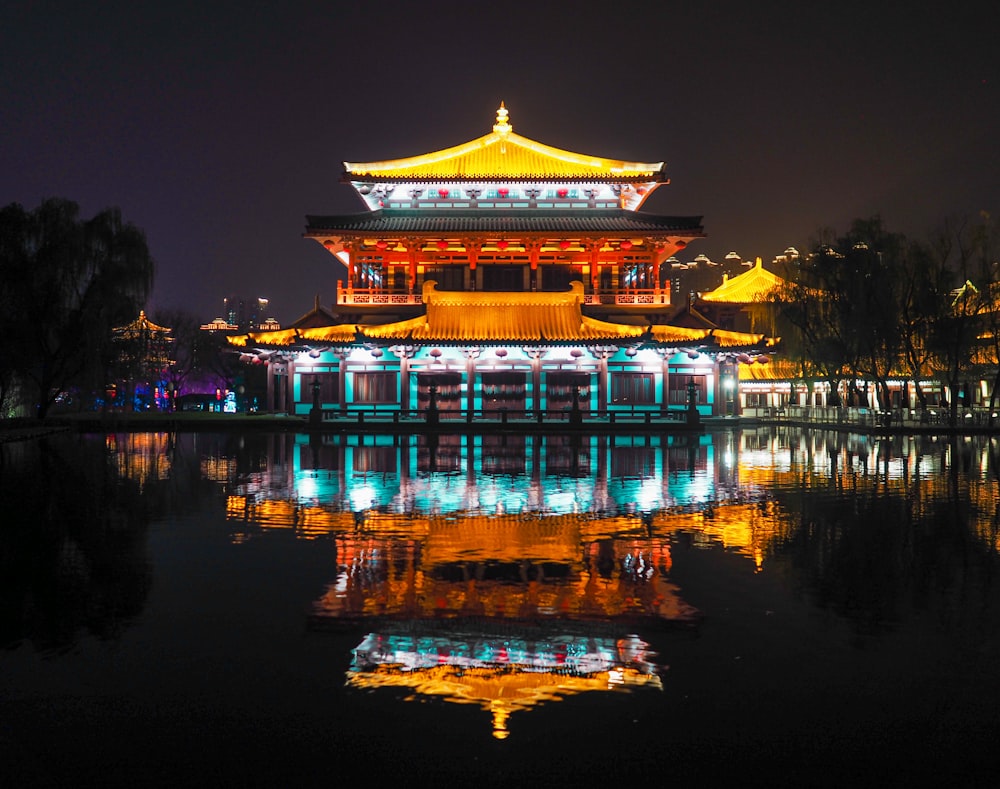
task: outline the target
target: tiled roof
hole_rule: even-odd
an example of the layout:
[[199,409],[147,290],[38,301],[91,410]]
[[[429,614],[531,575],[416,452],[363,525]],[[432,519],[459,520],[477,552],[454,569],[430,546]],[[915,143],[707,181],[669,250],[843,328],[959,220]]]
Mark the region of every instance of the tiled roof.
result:
[[690,328],[661,324],[651,326],[651,335],[656,342],[669,344],[678,343],[685,343],[700,342],[708,338],[711,330]]
[[462,144],[433,152],[399,159],[371,162],[345,162],[345,177],[350,180],[366,179],[374,180],[455,179],[508,179],[527,178],[613,180],[662,180],[663,163],[634,162],[576,153],[546,145],[514,133],[507,119],[507,112],[502,106],[492,132]]
[[786,359],[770,359],[766,362],[755,364],[739,364],[739,380],[744,381],[785,381],[794,380],[800,373],[794,362]]
[[719,329],[699,329],[672,325],[658,324],[650,327],[650,333],[653,340],[661,344],[671,345],[697,344],[701,346],[730,349],[741,348],[754,348],[763,345],[770,346],[774,343],[762,334],[754,334],[730,331]]
[[290,328],[305,329],[330,326],[335,319],[332,313],[320,305],[319,295],[316,295],[313,309],[298,318],[291,324]]
[[384,209],[378,211],[336,216],[307,216],[306,236],[336,233],[362,233],[374,235],[392,235],[412,233],[452,234],[473,233],[513,234],[521,233],[586,234],[668,233],[690,238],[703,236],[701,217],[685,217],[667,216],[617,209],[544,210],[517,209],[499,210],[452,209],[445,211]]
[[424,284],[422,297],[426,314],[398,322],[368,325],[342,324],[318,327],[256,332],[227,338],[232,345],[239,347],[257,346],[288,347],[296,346],[345,345],[368,341],[410,341],[414,343],[536,343],[641,342],[649,339],[663,345],[685,345],[723,349],[772,347],[778,342],[759,334],[661,324],[649,326],[612,323],[582,314],[583,284],[575,281],[567,292],[488,292],[438,291],[433,280]]
[[357,338],[357,327],[353,324],[340,324],[329,326],[303,329],[299,331],[301,341],[312,343],[331,343],[342,344],[355,342]]
[[284,329],[275,331],[252,332],[244,335],[227,336],[227,341],[232,345],[238,347],[248,347],[252,345],[269,345],[290,346],[297,340],[298,332],[294,329]]
[[761,260],[758,256],[755,267],[731,279],[726,278],[720,286],[713,291],[701,294],[701,300],[709,302],[740,304],[746,304],[765,301],[769,299],[773,290],[785,283],[783,279],[763,268]]
[[273,331],[251,332],[245,335],[231,336],[227,337],[228,342],[235,347],[266,346],[291,347],[299,344],[350,344],[356,342],[357,336],[355,324],[340,324],[329,326],[301,329],[291,328]]
[[424,316],[392,324],[359,327],[359,332],[367,338],[382,340],[387,339],[454,342],[581,342],[638,338],[645,334],[645,327],[610,323],[582,315],[583,288],[581,283],[573,283],[570,291],[557,293],[541,292],[465,292],[437,291],[433,281],[424,284],[423,297],[427,310]]
[[718,329],[713,329],[711,333],[718,346],[722,348],[728,348],[754,346],[759,344],[765,340],[765,334],[754,334]]
[[719,327],[707,317],[693,307],[690,297],[688,298],[684,307],[669,320],[670,325],[676,327],[683,327],[691,329],[713,329]]
[[402,321],[379,325],[341,324],[323,327],[256,332],[226,338],[235,347],[265,346],[272,347],[290,347],[298,345],[347,345],[362,341],[464,342],[487,343],[518,342],[578,342],[639,340],[647,335],[655,342],[666,345],[694,345],[729,349],[771,347],[778,341],[761,335],[713,329],[697,329],[663,324],[638,326],[601,321],[581,314],[582,288],[578,282],[568,292],[491,292],[483,293],[437,291],[432,281],[425,284],[423,296],[427,309],[426,314]]

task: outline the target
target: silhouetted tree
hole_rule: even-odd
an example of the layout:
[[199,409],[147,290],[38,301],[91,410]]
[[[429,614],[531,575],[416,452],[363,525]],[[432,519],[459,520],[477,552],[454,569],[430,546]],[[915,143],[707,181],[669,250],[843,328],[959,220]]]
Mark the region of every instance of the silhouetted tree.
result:
[[0,318],[7,345],[2,359],[32,384],[36,390],[37,416],[44,417],[61,391],[74,384],[92,388],[104,386],[101,378],[111,357],[111,329],[134,320],[152,289],[155,268],[142,231],[122,219],[119,209],[106,209],[87,221],[79,219],[79,205],[64,199],[48,199],[32,212],[15,203],[0,210],[0,303],[9,309]]
[[976,368],[984,365],[989,367],[995,380],[1000,376],[996,369],[1000,341],[996,335],[1000,322],[996,309],[996,264],[993,254],[996,248],[997,231],[987,215],[981,215],[979,222],[964,216],[949,218],[936,233],[931,244],[931,252],[935,267],[942,272],[942,280],[950,286],[942,295],[942,307],[934,321],[928,337],[928,346],[935,355],[939,376],[950,388],[950,419],[953,424],[957,421],[960,396],[965,390],[965,380]]
[[793,331],[784,333],[787,349],[828,381],[834,393],[839,382],[846,379],[852,389],[858,379],[875,383],[880,406],[890,408],[889,378],[910,375],[916,381],[932,373],[933,361],[932,334],[952,316],[945,299],[954,279],[954,271],[931,254],[930,248],[887,230],[878,216],[864,220],[855,220],[847,233],[820,245],[798,265],[797,278],[778,295],[780,319]]
[[184,309],[173,308],[156,310],[153,317],[155,323],[171,328],[172,341],[169,351],[169,362],[166,373],[168,382],[173,385],[175,391],[180,392],[198,378],[195,349],[200,330],[200,323],[194,314]]

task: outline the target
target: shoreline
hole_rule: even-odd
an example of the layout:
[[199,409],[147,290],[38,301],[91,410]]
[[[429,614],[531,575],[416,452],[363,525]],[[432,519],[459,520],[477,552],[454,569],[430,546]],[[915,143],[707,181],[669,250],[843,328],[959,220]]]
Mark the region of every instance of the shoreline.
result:
[[528,434],[643,434],[650,433],[688,435],[743,428],[773,427],[778,428],[790,427],[881,436],[932,435],[964,436],[1000,434],[1000,425],[893,424],[889,426],[804,418],[800,416],[703,417],[694,425],[675,419],[632,417],[585,419],[575,423],[560,419],[542,421],[535,419],[444,419],[434,423],[419,419],[401,419],[387,412],[374,419],[371,415],[330,419],[315,423],[303,416],[280,414],[222,414],[197,412],[168,414],[126,413],[106,415],[80,414],[50,416],[43,420],[22,418],[0,419],[0,443],[35,439],[62,432],[99,433],[162,431],[179,432],[254,430],[304,433],[320,435],[342,433],[391,434],[519,433]]

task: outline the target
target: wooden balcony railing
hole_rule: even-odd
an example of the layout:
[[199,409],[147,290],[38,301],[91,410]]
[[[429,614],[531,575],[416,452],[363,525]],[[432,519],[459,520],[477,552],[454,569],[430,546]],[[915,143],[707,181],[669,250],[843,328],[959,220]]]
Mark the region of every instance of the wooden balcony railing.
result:
[[[391,288],[348,288],[338,281],[337,305],[418,305],[423,303],[421,293],[410,293],[404,290],[398,290]],[[584,303],[588,305],[656,305],[661,306],[670,304],[670,289],[631,288],[626,290],[618,291],[587,292],[584,296]]]
[[422,304],[422,295],[418,293],[409,293],[404,290],[397,290],[390,288],[345,288],[342,282],[338,282],[337,289],[337,305],[411,305]]
[[626,290],[592,293],[585,293],[585,304],[649,305],[670,305],[670,293],[669,289],[637,288],[631,288]]

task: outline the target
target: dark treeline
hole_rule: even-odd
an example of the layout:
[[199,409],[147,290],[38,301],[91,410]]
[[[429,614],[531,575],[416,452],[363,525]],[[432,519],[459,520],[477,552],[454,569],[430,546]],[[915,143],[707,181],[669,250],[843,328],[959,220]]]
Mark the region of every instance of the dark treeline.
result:
[[136,384],[170,387],[174,392],[212,392],[258,382],[263,372],[241,364],[221,334],[200,331],[198,318],[183,310],[166,310],[152,316],[153,323],[170,331],[132,332],[122,329],[136,324],[154,285],[155,265],[142,231],[123,219],[119,210],[111,207],[88,219],[81,218],[78,204],[64,199],[47,199],[32,211],[16,203],[0,208],[0,417],[12,415],[45,417],[58,402],[60,408],[92,409],[116,402],[128,410],[136,406]]
[[0,208],[0,406],[5,414],[13,401],[34,404],[34,415],[44,417],[61,394],[73,385],[91,391],[103,390],[105,373],[114,359],[112,329],[134,320],[152,290],[155,268],[143,232],[123,219],[118,209],[106,209],[90,219],[81,219],[78,204],[64,199],[49,199],[30,212],[17,203]]
[[879,217],[855,221],[846,234],[821,233],[810,255],[787,260],[781,273],[790,283],[778,294],[778,324],[786,357],[794,362],[803,379],[828,381],[833,405],[839,405],[839,385],[846,382],[849,393],[860,379],[874,384],[882,408],[890,408],[889,379],[908,381],[922,407],[927,399],[920,381],[938,380],[953,393],[949,403],[954,420],[960,403],[957,396],[971,379],[993,381],[991,407],[995,406],[1000,372],[1000,285],[997,259],[998,227],[985,212],[976,218],[950,219],[927,240],[916,241],[886,229]]

